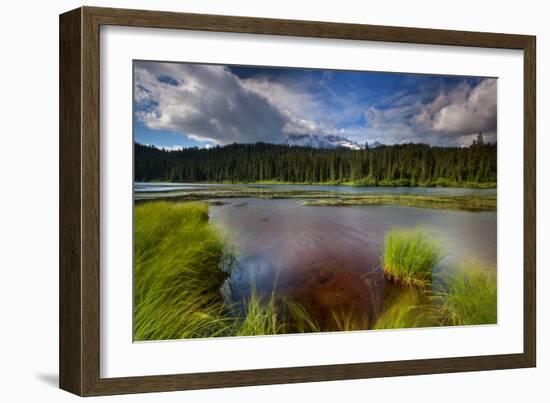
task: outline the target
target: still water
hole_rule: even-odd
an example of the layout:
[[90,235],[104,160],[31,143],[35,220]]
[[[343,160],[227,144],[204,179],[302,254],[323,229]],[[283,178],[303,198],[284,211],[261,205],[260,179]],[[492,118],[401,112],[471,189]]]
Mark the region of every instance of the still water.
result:
[[[380,265],[385,233],[394,228],[412,228],[421,227],[429,231],[441,242],[446,254],[436,270],[440,272],[452,272],[463,260],[474,259],[496,268],[497,224],[496,212],[473,212],[429,209],[398,206],[356,206],[336,207],[304,206],[294,199],[267,199],[245,198],[224,200],[227,204],[210,207],[210,219],[219,228],[236,252],[239,269],[233,272],[231,279],[232,298],[237,302],[249,296],[254,286],[259,294],[268,295],[273,292],[300,303],[320,319],[335,310],[374,309],[382,304],[387,290]],[[440,192],[471,191],[471,189],[427,188],[403,188],[413,192]],[[341,187],[353,191],[373,191],[380,188]]]
[[421,187],[383,187],[361,186],[327,185],[298,185],[290,184],[286,185],[270,184],[218,184],[188,183],[136,182],[134,185],[134,192],[139,193],[148,192],[155,193],[193,190],[202,189],[225,188],[229,187],[236,188],[259,188],[277,190],[314,191],[353,193],[382,194],[407,194],[430,195],[468,195],[475,194],[492,195],[496,194],[496,189],[453,188],[449,187],[435,187],[431,188]]

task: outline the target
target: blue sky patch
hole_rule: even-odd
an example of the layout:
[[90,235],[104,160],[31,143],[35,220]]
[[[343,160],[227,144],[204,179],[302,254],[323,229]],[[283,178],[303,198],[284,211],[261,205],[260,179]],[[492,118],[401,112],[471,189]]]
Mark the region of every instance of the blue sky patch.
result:
[[358,144],[373,143],[396,144],[413,142],[442,146],[467,146],[480,131],[488,141],[496,141],[497,129],[497,79],[493,78],[375,72],[329,70],[298,68],[232,66],[140,61],[134,64],[134,79],[135,141],[162,147],[203,147],[219,144],[265,142],[283,144],[299,138],[322,139],[308,144],[328,144],[332,138],[338,138],[339,144]]

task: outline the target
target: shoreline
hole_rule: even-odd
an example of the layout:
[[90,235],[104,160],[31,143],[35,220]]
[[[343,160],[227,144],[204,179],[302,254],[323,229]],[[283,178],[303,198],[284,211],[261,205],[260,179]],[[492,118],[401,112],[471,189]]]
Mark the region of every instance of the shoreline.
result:
[[398,193],[394,194],[389,193],[381,194],[362,194],[351,192],[319,190],[312,190],[277,189],[257,187],[235,186],[225,186],[184,189],[179,189],[151,192],[134,192],[134,202],[139,203],[149,200],[161,200],[178,202],[193,201],[205,201],[213,205],[224,199],[247,198],[272,199],[293,199],[299,201],[302,206],[315,206],[332,207],[340,206],[395,205],[424,208],[471,211],[496,211],[497,205],[497,199],[496,195],[473,194],[469,195],[426,195]]
[[157,180],[146,181],[140,180],[133,183],[148,183],[171,184],[176,185],[180,184],[203,185],[285,185],[308,186],[338,186],[361,187],[384,188],[395,188],[399,187],[408,188],[449,188],[472,189],[497,189],[497,184],[490,182],[473,183],[471,182],[453,182],[437,183],[411,186],[410,184],[397,183],[385,184],[366,184],[358,182],[295,182],[273,181],[226,181],[218,182],[200,181],[194,182],[190,181],[186,182],[176,182]]

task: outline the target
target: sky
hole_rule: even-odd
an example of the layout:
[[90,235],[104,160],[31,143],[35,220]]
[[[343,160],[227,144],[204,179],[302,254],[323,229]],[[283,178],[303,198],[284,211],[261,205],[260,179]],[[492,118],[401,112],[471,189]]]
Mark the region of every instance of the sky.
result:
[[134,61],[134,133],[136,142],[168,149],[179,149],[185,147],[208,147],[227,144],[265,142],[281,144],[303,144],[316,146],[345,145],[424,143],[436,146],[457,146],[470,145],[474,137],[481,131],[487,141],[496,141],[497,121],[497,78],[424,75],[397,73],[216,65],[164,62]]

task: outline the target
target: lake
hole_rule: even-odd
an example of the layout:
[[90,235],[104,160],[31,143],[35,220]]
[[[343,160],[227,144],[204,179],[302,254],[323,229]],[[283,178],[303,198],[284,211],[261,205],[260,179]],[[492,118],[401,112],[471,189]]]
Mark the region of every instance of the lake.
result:
[[263,199],[248,198],[227,200],[228,205],[210,206],[210,218],[235,248],[240,269],[233,272],[231,279],[231,296],[236,303],[250,296],[253,287],[262,295],[269,295],[272,291],[302,305],[321,321],[336,310],[351,312],[369,307],[373,316],[383,309],[385,300],[394,296],[399,290],[386,283],[380,265],[385,235],[391,228],[412,228],[420,226],[431,232],[441,243],[447,255],[435,269],[441,273],[454,271],[463,259],[473,259],[496,268],[497,220],[496,212],[473,212],[438,210],[396,206],[363,206],[327,207],[305,206],[292,199]]
[[[237,269],[232,272],[229,283],[229,298],[237,304],[248,298],[254,291],[266,297],[273,293],[300,304],[321,323],[330,321],[330,315],[337,310],[359,316],[375,317],[385,309],[386,302],[405,292],[410,292],[385,281],[380,262],[383,251],[385,234],[391,229],[420,227],[428,231],[441,243],[446,255],[436,268],[437,275],[454,272],[462,261],[471,259],[496,269],[497,249],[497,211],[462,211],[386,205],[342,206],[305,206],[296,198],[233,197],[220,199],[209,207],[210,220],[227,240],[237,259]],[[349,193],[436,195],[496,195],[496,189],[440,188],[397,188],[346,186],[176,184],[153,183],[135,183],[136,194],[149,193],[158,198],[166,194],[178,195],[202,189],[261,188],[275,191],[284,190]]]
[[137,193],[153,192],[157,193],[183,191],[202,189],[223,188],[254,188],[278,190],[312,191],[352,193],[385,194],[407,194],[430,195],[469,195],[473,194],[490,195],[496,194],[496,189],[459,188],[445,187],[383,187],[361,186],[329,185],[271,184],[220,184],[198,183],[176,183],[142,182],[136,182],[133,190]]

